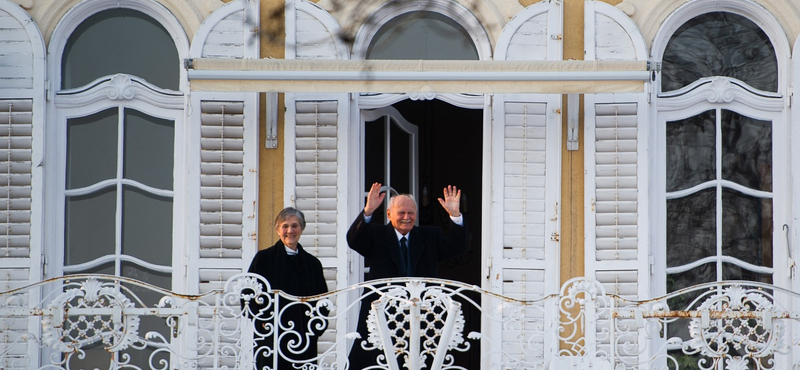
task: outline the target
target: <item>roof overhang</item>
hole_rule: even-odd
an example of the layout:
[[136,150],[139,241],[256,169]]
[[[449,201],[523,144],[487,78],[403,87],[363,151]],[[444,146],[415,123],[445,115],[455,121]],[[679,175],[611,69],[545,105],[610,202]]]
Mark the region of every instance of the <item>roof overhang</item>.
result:
[[433,60],[309,60],[195,58],[186,60],[185,64],[192,91],[289,92],[409,93],[414,92],[463,93],[571,93],[642,92],[651,74],[650,63],[645,61],[469,61]]

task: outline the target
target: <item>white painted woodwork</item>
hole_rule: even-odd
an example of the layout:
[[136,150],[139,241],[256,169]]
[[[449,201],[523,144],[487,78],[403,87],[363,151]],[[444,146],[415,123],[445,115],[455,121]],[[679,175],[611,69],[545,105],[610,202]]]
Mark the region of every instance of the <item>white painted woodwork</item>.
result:
[[[191,108],[188,112],[192,123],[189,146],[191,153],[190,173],[197,173],[190,182],[190,192],[196,201],[187,206],[189,233],[188,238],[197,242],[198,250],[189,256],[188,281],[190,290],[202,293],[218,287],[235,274],[245,272],[258,249],[258,164],[259,106],[257,93],[225,93],[208,92],[192,94]],[[250,0],[235,0],[218,9],[205,20],[194,38],[190,53],[194,57],[243,59],[259,57],[259,2]],[[269,243],[273,235],[268,235],[265,239]]]
[[286,10],[286,36],[285,59],[348,59],[349,49],[342,37],[344,33],[338,23],[325,11],[313,3],[303,0],[288,0]]

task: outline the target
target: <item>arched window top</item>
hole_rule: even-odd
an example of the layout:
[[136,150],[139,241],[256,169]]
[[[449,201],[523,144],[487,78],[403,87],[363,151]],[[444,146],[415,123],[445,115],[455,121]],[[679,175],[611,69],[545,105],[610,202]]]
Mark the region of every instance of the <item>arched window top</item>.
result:
[[81,23],[70,36],[66,44],[62,58],[61,89],[69,89],[83,86],[100,77],[121,73],[138,76],[155,85],[166,89],[180,90],[180,60],[176,46],[168,31],[152,17],[136,10],[121,8],[115,8],[98,12]]
[[720,76],[732,77],[743,81],[752,87],[763,91],[778,92],[778,65],[775,50],[767,34],[754,22],[740,15],[727,12],[709,12],[693,18],[678,28],[667,43],[662,62],[662,91],[672,91],[682,88],[703,77]]
[[413,60],[475,60],[479,59],[477,50],[469,34],[464,27],[448,17],[436,12],[424,11],[417,11],[403,14],[393,19],[382,26],[370,43],[366,57],[368,59]]

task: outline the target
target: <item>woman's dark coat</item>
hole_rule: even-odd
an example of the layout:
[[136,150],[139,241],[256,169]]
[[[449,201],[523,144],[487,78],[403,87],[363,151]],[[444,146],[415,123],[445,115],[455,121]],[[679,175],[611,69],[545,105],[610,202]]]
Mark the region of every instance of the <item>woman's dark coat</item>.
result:
[[[279,290],[295,296],[311,296],[328,292],[321,264],[317,258],[308,253],[298,244],[296,257],[288,255],[282,242],[278,241],[274,246],[260,251],[254,257],[248,271],[263,276],[269,283],[272,290]],[[278,369],[297,369],[291,365],[301,363],[317,356],[317,340],[327,326],[327,320],[317,318],[312,323],[311,333],[309,330],[309,321],[313,320],[307,315],[309,308],[305,303],[287,308],[288,301],[283,297],[278,297],[278,307],[286,307],[281,314],[281,326],[294,325],[293,330],[303,334],[299,339],[296,335],[289,335],[279,339],[282,354],[278,359]],[[274,368],[272,355],[266,356],[263,350],[267,346],[276,350],[273,346],[273,334],[267,334],[264,324],[270,324],[274,306],[261,312],[264,308],[251,300],[249,310],[256,315],[255,324],[257,349],[254,353],[257,369],[263,369],[267,366]],[[300,353],[292,353],[287,344],[292,341],[299,345],[293,348]],[[322,315],[326,314],[328,310],[322,310]],[[316,302],[309,302],[312,306]],[[279,329],[278,335],[282,334]]]

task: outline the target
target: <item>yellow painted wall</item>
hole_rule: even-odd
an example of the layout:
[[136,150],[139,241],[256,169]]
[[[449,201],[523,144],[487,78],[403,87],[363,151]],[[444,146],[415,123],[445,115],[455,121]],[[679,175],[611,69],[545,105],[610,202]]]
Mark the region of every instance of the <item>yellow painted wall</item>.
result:
[[[284,155],[284,114],[278,114],[278,148],[266,149],[266,134],[264,127],[266,112],[265,94],[261,93],[260,131],[259,176],[259,193],[258,198],[259,213],[258,244],[260,250],[273,245],[278,239],[277,235],[273,230],[272,224],[277,213],[285,207],[283,200],[283,189],[284,173],[283,169]],[[282,0],[261,0],[261,42],[260,49],[262,58],[268,58],[283,59],[285,54],[284,49],[285,32],[284,27],[285,23],[283,10],[286,3]],[[284,95],[280,93],[278,107],[284,107]]]

